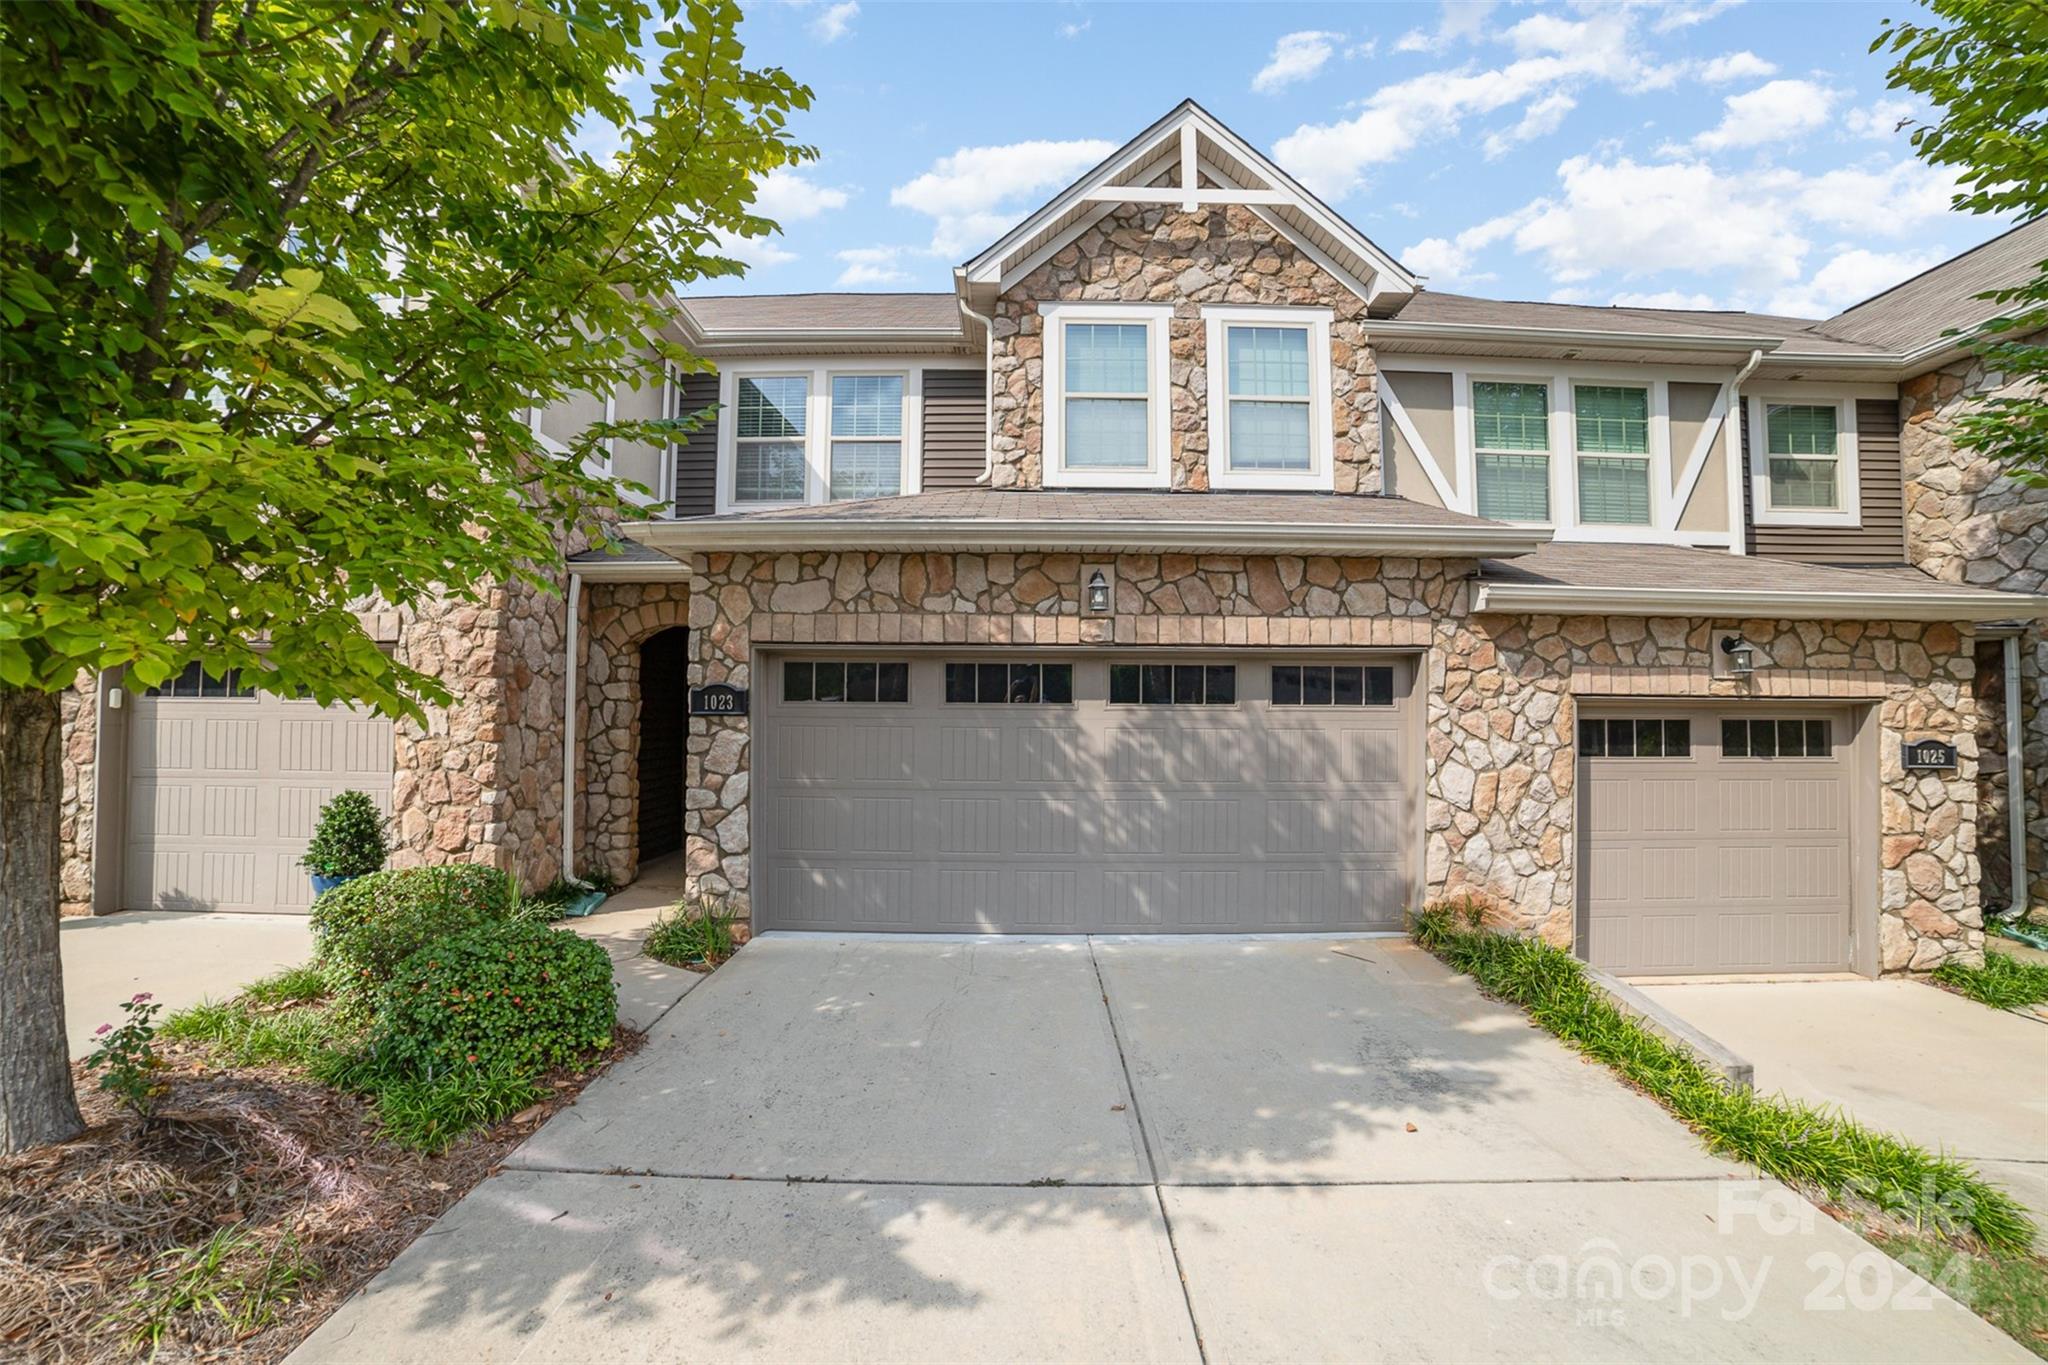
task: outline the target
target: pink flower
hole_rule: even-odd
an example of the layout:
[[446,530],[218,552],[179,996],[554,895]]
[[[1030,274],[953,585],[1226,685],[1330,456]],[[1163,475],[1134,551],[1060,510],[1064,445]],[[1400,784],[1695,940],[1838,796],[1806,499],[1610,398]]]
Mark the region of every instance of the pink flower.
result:
[[153,998],[152,994],[148,992],[141,992],[132,997],[131,1002],[137,1004],[149,1001]]
[[112,1028],[111,1024],[104,1023],[95,1030],[94,1037],[102,1036],[110,1032]]

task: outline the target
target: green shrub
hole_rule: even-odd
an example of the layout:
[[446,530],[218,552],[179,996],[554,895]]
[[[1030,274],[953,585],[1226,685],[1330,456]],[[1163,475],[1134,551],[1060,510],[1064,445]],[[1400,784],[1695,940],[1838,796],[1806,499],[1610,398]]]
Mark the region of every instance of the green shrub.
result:
[[578,1062],[609,1045],[616,1018],[616,1000],[609,956],[599,944],[530,921],[520,920],[480,926],[421,948],[405,960],[378,996],[377,1049],[380,1063],[395,1073],[430,1079],[456,1069],[505,1067],[531,1075]]
[[722,903],[707,899],[679,904],[664,913],[651,928],[644,943],[644,952],[658,961],[677,966],[703,964],[715,966],[736,951],[732,927],[735,917]]
[[525,1073],[503,1064],[491,1067],[464,1067],[446,1072],[432,1079],[379,1079],[374,1088],[381,1135],[397,1145],[436,1155],[472,1129],[487,1127],[546,1097],[548,1092]]
[[360,791],[346,790],[331,798],[322,808],[301,865],[317,876],[356,878],[381,870],[389,852],[385,831],[385,819],[370,796]]
[[405,959],[432,942],[475,927],[508,919],[517,908],[506,874],[486,866],[461,864],[387,871],[361,877],[325,894],[314,903],[311,919],[316,941],[316,958],[336,992],[361,998],[387,982]]

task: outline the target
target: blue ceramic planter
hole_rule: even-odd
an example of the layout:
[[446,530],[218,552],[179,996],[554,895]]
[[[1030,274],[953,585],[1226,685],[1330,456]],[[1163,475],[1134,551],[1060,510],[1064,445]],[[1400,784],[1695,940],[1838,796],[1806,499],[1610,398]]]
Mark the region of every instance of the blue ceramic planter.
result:
[[324,893],[354,879],[351,877],[333,877],[316,874],[311,874],[311,881],[316,901]]

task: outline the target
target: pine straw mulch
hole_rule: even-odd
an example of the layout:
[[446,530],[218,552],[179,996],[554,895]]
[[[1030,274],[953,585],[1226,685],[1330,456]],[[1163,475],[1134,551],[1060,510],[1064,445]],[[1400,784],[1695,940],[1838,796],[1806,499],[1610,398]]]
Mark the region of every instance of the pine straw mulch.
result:
[[[261,1365],[277,1361],[486,1175],[523,1139],[614,1061],[638,1048],[642,1036],[620,1027],[613,1047],[590,1070],[547,1078],[553,1095],[491,1128],[467,1135],[437,1157],[405,1150],[379,1138],[375,1111],[366,1101],[282,1068],[217,1068],[185,1062],[148,1131],[77,1067],[78,1090],[87,1130],[73,1141],[0,1161],[0,1359],[71,1364],[148,1358],[151,1344],[136,1335],[144,1303],[159,1299],[195,1250],[229,1227],[220,1306],[203,1301],[172,1314],[155,1359]],[[268,1282],[268,1294],[247,1289]]]

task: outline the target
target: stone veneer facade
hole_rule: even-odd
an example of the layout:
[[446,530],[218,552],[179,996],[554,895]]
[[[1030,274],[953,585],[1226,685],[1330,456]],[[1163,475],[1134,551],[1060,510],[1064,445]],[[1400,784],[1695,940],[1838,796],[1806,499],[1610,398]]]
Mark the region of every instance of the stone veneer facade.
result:
[[[1949,625],[1478,615],[1470,612],[1470,560],[1216,555],[1119,555],[1114,615],[1081,614],[1081,555],[844,553],[699,555],[693,563],[691,682],[750,686],[756,649],[809,644],[1010,646],[1380,647],[1423,655],[1427,715],[1425,897],[1471,893],[1486,899],[1502,922],[1564,944],[1574,936],[1575,720],[1580,700],[1625,697],[1829,699],[1878,707],[1882,844],[1858,854],[1881,856],[1879,954],[1884,971],[1916,970],[1981,953],[1971,641]],[[688,743],[686,849],[691,889],[746,905],[751,879],[749,720],[692,718]],[[1954,775],[1908,774],[1897,767],[1901,739],[1962,735],[1963,761]],[[1748,682],[1712,677],[1712,639],[1730,628],[1757,644],[1766,665]]]
[[[1943,580],[2019,592],[2048,593],[2048,488],[2028,488],[2000,475],[1995,465],[1953,443],[1954,421],[1989,398],[2020,395],[2023,389],[1972,356],[1906,381],[1901,387],[1903,468],[1909,557],[1915,565]],[[2037,621],[2021,641],[2023,783],[2030,878],[2028,906],[2048,909],[2048,633]],[[2004,775],[1986,770],[1986,791],[1985,840],[2004,840]],[[2002,753],[2004,736],[1986,734]],[[1985,699],[2001,715],[2002,697]]]
[[1201,491],[1208,487],[1208,389],[1205,324],[1200,313],[1204,304],[1316,306],[1332,309],[1331,354],[1335,492],[1377,492],[1381,487],[1376,369],[1355,295],[1250,210],[1236,206],[1188,211],[1158,207],[1122,210],[1107,217],[1003,294],[993,310],[991,404],[994,417],[992,487],[1038,488],[1042,484],[1044,322],[1041,303],[1076,301],[1173,303],[1176,309],[1168,328],[1172,469],[1172,488]]

